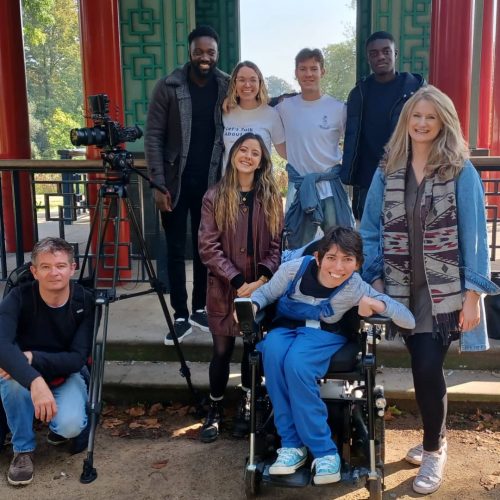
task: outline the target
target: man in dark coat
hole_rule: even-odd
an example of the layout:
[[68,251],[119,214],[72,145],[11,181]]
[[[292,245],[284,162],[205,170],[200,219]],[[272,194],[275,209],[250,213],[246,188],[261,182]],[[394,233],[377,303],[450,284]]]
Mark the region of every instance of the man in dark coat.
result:
[[395,71],[395,61],[398,54],[393,36],[389,32],[380,31],[372,34],[366,41],[366,52],[372,74],[361,79],[351,91],[348,98],[346,128],[341,173],[342,183],[353,186],[353,212],[356,219],[361,220],[367,194],[375,171],[383,154],[385,145],[388,141],[395,127],[404,104],[425,82],[421,75],[404,72],[400,73]]
[[[167,242],[167,268],[171,287],[170,298],[174,314],[175,333],[179,341],[191,333],[193,324],[204,331],[209,331],[205,309],[206,299],[207,272],[200,260],[198,252],[198,230],[200,222],[202,198],[208,187],[214,184],[220,176],[223,147],[222,103],[226,95],[229,76],[216,68],[218,57],[218,35],[210,26],[200,26],[189,34],[189,62],[158,81],[150,99],[146,125],[145,150],[150,178],[168,190],[166,194],[154,190],[156,205],[160,211]],[[185,251],[188,212],[190,214],[193,258],[193,287],[191,316],[188,311],[185,264]],[[169,332],[165,338],[165,345],[173,345],[173,340]]]

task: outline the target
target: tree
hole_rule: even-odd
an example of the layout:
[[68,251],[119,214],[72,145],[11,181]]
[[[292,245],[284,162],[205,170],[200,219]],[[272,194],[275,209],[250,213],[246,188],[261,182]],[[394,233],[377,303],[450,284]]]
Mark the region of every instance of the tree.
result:
[[78,0],[23,0],[23,26],[25,45],[26,70],[31,129],[32,151],[42,158],[57,158],[57,149],[69,146],[69,128],[64,141],[63,127],[69,124],[78,126],[83,124],[82,107],[82,83],[80,57],[78,14]]
[[283,79],[273,75],[265,78],[267,89],[270,97],[276,97],[286,93],[294,92],[295,90],[290,84]]
[[345,41],[338,43],[329,45],[323,49],[325,60],[326,73],[321,82],[321,88],[324,93],[331,95],[342,101],[346,101],[350,90],[354,87],[356,80],[356,47],[355,38],[353,37]]

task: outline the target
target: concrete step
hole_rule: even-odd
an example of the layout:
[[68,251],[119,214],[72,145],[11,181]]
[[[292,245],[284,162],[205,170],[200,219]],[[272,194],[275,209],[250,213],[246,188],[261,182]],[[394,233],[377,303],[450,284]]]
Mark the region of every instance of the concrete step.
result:
[[[143,335],[139,338],[117,338],[112,335],[108,337],[106,356],[107,360],[136,361],[174,361],[179,359],[175,346],[165,346],[163,342],[164,332],[161,330],[153,335]],[[450,348],[445,361],[445,368],[450,369],[457,369],[492,370],[500,369],[500,340],[490,339],[490,350],[476,353],[459,353],[456,341]],[[212,339],[210,334],[202,332],[193,327],[193,333],[185,338],[181,344],[181,350],[186,360],[197,362],[209,362],[212,355]],[[396,368],[401,367],[410,368],[410,358],[406,348],[400,338],[390,341],[383,340],[377,347],[377,357],[379,365]],[[237,339],[233,359],[240,359],[243,345],[241,339]]]
[[[191,398],[186,381],[179,373],[180,364],[176,362],[120,361],[107,361],[105,368],[103,396],[105,400],[130,403],[139,402],[154,402],[172,400],[189,402]],[[445,370],[450,405],[471,407],[476,406],[492,408],[500,408],[500,371],[466,370]],[[413,406],[414,394],[411,371],[406,368],[392,368],[384,367],[378,371],[376,382],[384,386],[386,397],[390,404],[397,404],[404,407]],[[195,389],[204,395],[208,395],[208,363],[198,362],[188,362],[192,383]],[[240,391],[236,390],[241,381],[238,364],[231,364],[230,375],[226,399],[234,400],[240,396]]]
[[[173,346],[164,346],[163,340],[168,330],[166,321],[156,295],[146,295],[112,303],[109,308],[109,321],[106,359],[128,361],[174,361],[179,358]],[[490,339],[491,350],[478,353],[459,353],[456,341],[451,347],[446,358],[445,367],[451,369],[500,370],[500,340]],[[194,362],[209,362],[212,355],[212,337],[193,326],[193,333],[183,340],[181,347],[185,359]],[[383,366],[409,368],[410,358],[400,338],[392,341],[382,341],[378,346],[378,364]],[[237,339],[233,360],[240,359],[242,347],[241,339]],[[142,289],[145,285],[138,285],[132,292]]]

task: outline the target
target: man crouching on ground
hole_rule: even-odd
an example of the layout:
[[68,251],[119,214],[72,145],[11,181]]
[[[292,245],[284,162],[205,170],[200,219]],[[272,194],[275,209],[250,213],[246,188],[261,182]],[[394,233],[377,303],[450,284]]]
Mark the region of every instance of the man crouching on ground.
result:
[[32,481],[34,472],[33,455],[36,445],[36,439],[33,427],[33,417],[49,424],[48,441],[54,444],[78,436],[87,425],[86,405],[87,389],[82,370],[86,370],[86,363],[92,344],[94,310],[92,294],[70,280],[75,271],[73,247],[60,238],[48,237],[38,242],[33,249],[31,270],[35,278],[34,282],[15,287],[0,304],[0,394],[11,433],[14,456],[7,474],[8,482],[12,485],[26,485]]

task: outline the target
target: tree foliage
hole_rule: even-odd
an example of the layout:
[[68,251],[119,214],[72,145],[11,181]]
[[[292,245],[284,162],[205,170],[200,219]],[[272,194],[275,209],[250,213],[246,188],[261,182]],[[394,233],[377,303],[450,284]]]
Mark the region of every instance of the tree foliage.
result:
[[342,101],[346,101],[350,90],[354,87],[356,79],[356,48],[355,37],[353,36],[349,39],[339,43],[329,45],[323,49],[325,60],[326,73],[321,82],[322,91]]
[[32,153],[35,157],[50,159],[57,158],[57,149],[72,147],[69,140],[69,128],[83,125],[82,106],[82,87],[77,0],[23,0],[23,25],[29,108],[30,114]]
[[270,97],[277,97],[283,94],[293,92],[295,91],[293,87],[287,82],[283,79],[273,75],[265,78],[267,89]]

